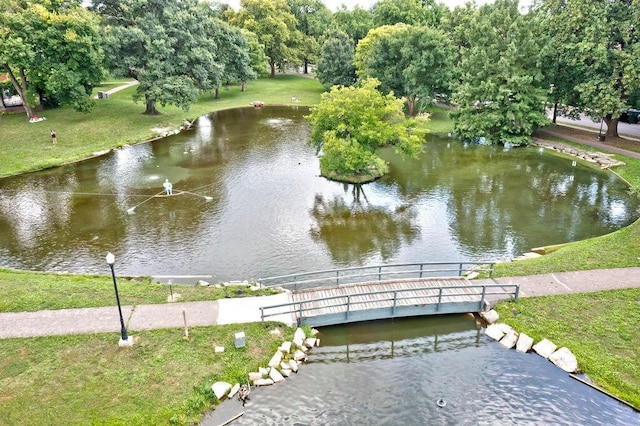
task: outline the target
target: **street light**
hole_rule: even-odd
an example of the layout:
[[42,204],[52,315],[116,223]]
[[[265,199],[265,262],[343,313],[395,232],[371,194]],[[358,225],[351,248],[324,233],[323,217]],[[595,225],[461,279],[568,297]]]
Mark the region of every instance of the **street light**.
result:
[[115,256],[110,252],[106,256],[106,260],[110,267],[114,286],[115,293],[117,301],[118,308],[121,327],[121,338],[119,342],[119,346],[130,346],[134,343],[132,337],[129,337],[124,323],[120,302],[116,279],[114,269]]

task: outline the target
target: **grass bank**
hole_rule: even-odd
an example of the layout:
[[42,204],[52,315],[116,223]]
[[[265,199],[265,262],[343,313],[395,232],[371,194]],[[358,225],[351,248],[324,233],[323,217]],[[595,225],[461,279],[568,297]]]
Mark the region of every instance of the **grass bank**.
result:
[[[215,381],[246,382],[247,373],[265,365],[283,340],[271,337],[261,324],[249,324],[189,328],[189,340],[182,338],[182,329],[139,331],[135,333],[136,341],[132,348],[118,348],[115,334],[78,335],[74,336],[2,340],[0,347],[0,425],[142,425],[198,424],[204,412],[213,408],[216,399],[210,387]],[[235,349],[234,332],[243,331],[246,336],[246,348]],[[225,346],[225,353],[214,353],[214,346]]]
[[566,346],[576,355],[581,369],[601,387],[640,409],[640,348],[637,344],[640,340],[640,289],[636,289],[616,290],[570,295],[564,295],[544,297],[520,298],[517,303],[501,303],[496,308],[500,315],[502,321],[510,325],[519,332],[524,332],[539,341],[546,337],[559,346]]

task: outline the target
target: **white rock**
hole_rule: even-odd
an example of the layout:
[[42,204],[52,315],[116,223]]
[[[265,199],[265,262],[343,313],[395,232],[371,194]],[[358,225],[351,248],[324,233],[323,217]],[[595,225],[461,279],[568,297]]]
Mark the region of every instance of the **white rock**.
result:
[[516,346],[516,351],[524,353],[528,352],[532,348],[533,342],[533,338],[529,336],[524,333],[520,333]]
[[289,362],[288,362],[290,367],[293,372],[297,372],[298,370],[298,362],[295,360],[289,360]]
[[485,312],[480,312],[480,316],[489,324],[494,324],[499,318],[499,314],[493,309],[490,310]]
[[301,328],[297,328],[294,334],[293,343],[294,345],[298,347],[302,347],[306,336],[304,332]]
[[316,337],[320,332],[317,329],[313,328],[312,327],[311,332],[312,336]]
[[316,344],[316,338],[311,337],[305,339],[304,343],[306,347],[311,348],[315,346]]
[[214,349],[214,352],[217,353],[223,353],[224,351],[224,347],[220,346],[216,346]]
[[548,359],[560,368],[569,373],[575,373],[578,369],[578,365],[577,360],[573,353],[566,347],[562,347],[550,355]]
[[515,332],[512,327],[504,323],[496,323],[495,325],[502,331],[506,334],[510,333]]
[[279,372],[285,377],[289,377],[292,373],[292,370],[287,368],[288,369],[283,369]]
[[501,340],[504,336],[506,334],[498,324],[491,324],[486,328],[485,333],[488,336],[496,340]]
[[249,381],[254,382],[264,377],[263,376],[260,372],[250,372],[248,375]]
[[203,286],[208,286],[211,284],[208,282],[203,280],[199,280],[198,283],[198,285]]
[[266,379],[260,379],[256,380],[253,382],[255,386],[266,386],[271,385],[275,382],[273,380],[269,378],[264,378]]
[[557,349],[557,345],[553,344],[550,340],[544,339],[532,347],[535,352],[541,356],[548,359],[551,354]]
[[507,348],[511,349],[515,346],[518,339],[518,335],[515,331],[511,331],[513,332],[508,333],[500,340],[500,344]]
[[282,352],[278,351],[277,350],[271,359],[268,364],[272,369],[279,365],[281,363],[282,359]]
[[291,352],[291,350],[292,342],[288,341],[286,341],[282,343],[279,350],[282,352],[287,354]]
[[306,353],[310,350],[309,349],[304,343],[303,345],[299,347],[299,350],[305,353]]
[[320,339],[318,338],[316,338],[316,346],[318,346],[319,348],[320,344]]
[[300,350],[296,350],[294,353],[293,357],[295,361],[301,361],[305,359],[306,359],[306,354]]
[[277,369],[273,368],[270,371],[269,376],[273,381],[275,383],[281,382],[285,380],[283,376]]
[[267,376],[269,372],[269,369],[263,367],[259,367],[259,373],[260,373],[262,377]]
[[236,383],[231,389],[227,397],[230,399],[234,397],[240,388],[240,384],[238,383]]
[[212,390],[217,398],[217,399],[221,399],[231,390],[232,386],[230,383],[224,382],[216,382],[211,386]]
[[475,271],[471,272],[466,276],[467,279],[472,280],[478,277],[479,275],[479,273]]

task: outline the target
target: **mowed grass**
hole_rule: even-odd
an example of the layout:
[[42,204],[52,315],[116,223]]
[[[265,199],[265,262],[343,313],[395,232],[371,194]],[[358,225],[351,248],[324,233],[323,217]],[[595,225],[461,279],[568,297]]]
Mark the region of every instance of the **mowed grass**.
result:
[[[1,425],[144,425],[197,424],[205,412],[218,404],[210,386],[217,381],[227,381],[231,383],[246,383],[248,373],[266,364],[283,340],[272,337],[268,332],[274,325],[269,323],[267,330],[259,323],[249,324],[189,328],[189,339],[184,339],[182,329],[171,329],[135,332],[135,346],[120,349],[117,344],[118,336],[111,334],[84,335],[22,339],[5,339],[0,346],[0,421]],[[235,349],[234,334],[242,330],[246,337],[246,348]],[[225,346],[225,353],[214,353],[215,346]]]
[[[0,269],[0,312],[29,312],[33,311],[78,308],[112,306],[116,304],[112,278],[110,275],[101,276],[28,272]],[[252,290],[246,285],[224,287],[192,285],[174,285],[170,288],[167,284],[154,283],[147,279],[130,279],[121,276],[117,280],[119,294],[123,305],[157,304],[166,302],[169,296],[180,294],[179,301],[184,302],[214,300],[231,297],[231,298],[274,294],[275,290],[265,289],[261,291]]]

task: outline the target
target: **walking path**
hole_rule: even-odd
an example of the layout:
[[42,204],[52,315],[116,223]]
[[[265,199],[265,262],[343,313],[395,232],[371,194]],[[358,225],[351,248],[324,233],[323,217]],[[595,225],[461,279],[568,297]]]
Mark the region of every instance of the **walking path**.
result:
[[[126,83],[103,92],[109,95],[136,85],[140,83],[136,80],[132,80],[132,81]],[[99,99],[99,95],[95,95],[93,99]]]
[[[261,321],[259,307],[290,302],[290,293],[282,293],[277,295],[195,302],[171,303],[151,305],[123,306],[123,315],[129,332],[152,329],[171,328],[179,328],[184,326],[183,309],[189,326],[206,326]],[[38,311],[32,312],[0,313],[0,338],[22,338],[74,334],[87,334],[112,332],[116,333],[120,331],[119,314],[116,306],[108,307]],[[605,269],[545,274],[530,276],[475,280],[479,284],[520,284],[520,297],[554,295],[636,287],[640,287],[640,266],[631,268]],[[293,325],[291,315],[283,315],[269,319]]]

